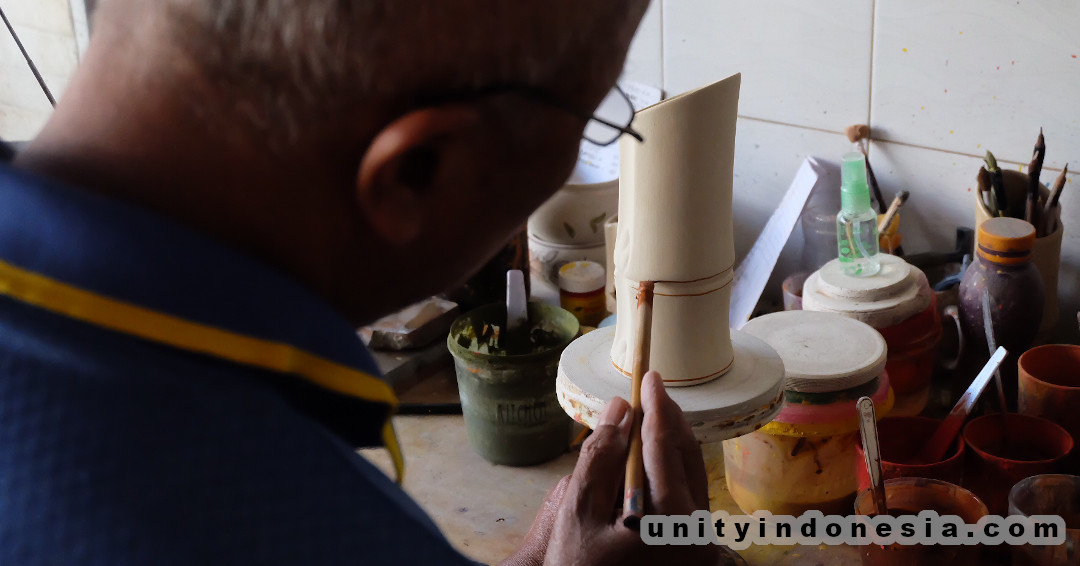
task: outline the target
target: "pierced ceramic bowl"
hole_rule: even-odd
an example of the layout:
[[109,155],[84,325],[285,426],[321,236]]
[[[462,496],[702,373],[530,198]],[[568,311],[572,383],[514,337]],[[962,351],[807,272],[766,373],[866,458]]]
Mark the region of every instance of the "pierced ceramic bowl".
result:
[[619,187],[618,178],[605,182],[586,184],[567,183],[530,216],[528,223],[529,234],[554,244],[584,246],[605,245],[604,223],[618,213]]

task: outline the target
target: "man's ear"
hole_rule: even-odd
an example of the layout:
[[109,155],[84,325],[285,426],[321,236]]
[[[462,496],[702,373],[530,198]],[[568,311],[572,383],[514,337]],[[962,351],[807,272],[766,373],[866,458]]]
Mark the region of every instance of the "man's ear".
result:
[[401,117],[384,128],[375,138],[362,158],[356,178],[355,195],[358,207],[374,231],[388,243],[398,245],[408,244],[417,238],[423,227],[427,210],[424,199],[431,191],[442,169],[456,167],[446,161],[453,152],[452,146],[471,136],[480,119],[478,112],[467,105],[452,105],[419,109]]

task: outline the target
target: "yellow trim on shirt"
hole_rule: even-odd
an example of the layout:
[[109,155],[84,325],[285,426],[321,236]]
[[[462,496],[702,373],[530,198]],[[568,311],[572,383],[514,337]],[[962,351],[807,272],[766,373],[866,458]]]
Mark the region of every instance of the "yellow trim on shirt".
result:
[[[390,385],[366,373],[322,358],[285,343],[260,339],[198,323],[97,294],[0,261],[0,293],[22,302],[59,314],[104,328],[193,352],[209,355],[237,363],[281,373],[296,374],[326,389],[365,400],[389,405],[391,415],[399,404]],[[389,415],[382,431],[383,442],[392,457],[399,484],[404,478],[404,460]]]

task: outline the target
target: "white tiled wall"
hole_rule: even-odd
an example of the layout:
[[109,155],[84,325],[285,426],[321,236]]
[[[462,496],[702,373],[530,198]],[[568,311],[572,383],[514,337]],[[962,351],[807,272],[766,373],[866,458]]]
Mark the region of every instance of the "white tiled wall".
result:
[[[656,20],[648,22],[628,65],[637,81],[659,76],[655,84],[671,96],[740,71],[743,75],[736,157],[735,201],[737,206],[736,249],[745,254],[806,154],[834,162],[851,147],[842,133],[848,125],[866,123],[872,127],[871,161],[887,199],[903,188],[913,193],[901,222],[908,253],[952,248],[956,225],[973,226],[973,181],[987,148],[1009,167],[1027,166],[1039,128],[1043,126],[1048,144],[1043,182],[1052,181],[1068,161],[1080,172],[1080,3],[1060,0],[838,0],[827,2],[788,0],[653,0],[652,12],[659,12],[660,45],[656,48]],[[1063,310],[1080,309],[1080,187],[1072,174],[1062,200],[1065,227],[1060,288]],[[780,270],[797,269],[798,256],[786,249]],[[1075,317],[1062,315],[1063,329],[1076,338]],[[660,56],[645,51],[646,46],[660,50]]]
[[[737,251],[745,254],[807,154],[834,161],[850,147],[842,133],[849,124],[868,123],[875,134],[870,157],[887,198],[905,188],[913,193],[902,222],[907,252],[951,248],[955,225],[973,225],[971,188],[983,154],[988,148],[1010,167],[1026,166],[1039,126],[1044,128],[1048,145],[1044,180],[1053,179],[1067,161],[1080,171],[1080,4],[1067,0],[864,0],[654,0],[630,50],[625,77],[660,87],[670,96],[741,71],[743,75],[736,163]],[[11,0],[3,6],[57,97],[62,93],[78,59],[69,0]],[[0,32],[0,137],[11,140],[32,138],[51,110],[10,37]],[[1080,304],[1080,187],[1073,174],[1062,201],[1065,229],[1060,286],[1063,308],[1077,310]],[[796,269],[798,250],[785,250],[780,270]]]
[[[15,0],[3,2],[3,8],[27,51],[36,64],[51,92],[58,99],[63,92],[77,63],[77,48],[69,0]],[[0,26],[0,138],[7,140],[27,140],[34,136],[51,113],[50,105],[6,27]]]

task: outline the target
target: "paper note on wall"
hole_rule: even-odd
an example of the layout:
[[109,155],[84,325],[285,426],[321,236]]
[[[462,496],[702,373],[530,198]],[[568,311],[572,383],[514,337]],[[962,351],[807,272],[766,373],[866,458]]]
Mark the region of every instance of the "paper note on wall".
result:
[[739,329],[749,321],[785,245],[793,230],[814,187],[826,177],[823,167],[812,157],[808,157],[801,166],[780,204],[767,222],[762,232],[747,255],[735,271],[729,316],[729,323],[732,328]]
[[[587,184],[604,182],[617,178],[619,174],[619,151],[617,142],[603,147],[596,145],[583,139],[580,145],[578,162],[572,175],[568,182],[574,184]],[[660,89],[644,84],[633,81],[619,81],[619,86],[630,100],[635,111],[651,106],[659,102],[663,96]]]

